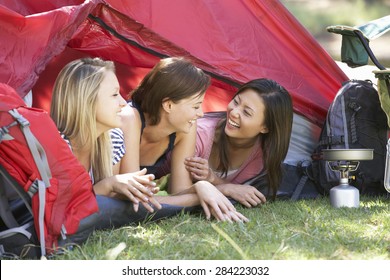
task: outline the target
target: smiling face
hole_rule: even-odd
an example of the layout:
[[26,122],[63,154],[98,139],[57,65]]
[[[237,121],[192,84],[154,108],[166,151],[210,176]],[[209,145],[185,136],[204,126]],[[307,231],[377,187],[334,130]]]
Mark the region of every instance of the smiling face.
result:
[[190,97],[183,99],[176,103],[169,100],[164,102],[164,106],[165,110],[169,110],[168,120],[175,130],[177,132],[189,133],[190,129],[195,123],[197,119],[203,116],[202,105],[204,98],[204,94],[198,93]]
[[110,129],[120,127],[121,125],[121,120],[120,113],[122,109],[126,104],[126,102],[120,94],[119,91],[119,83],[117,78],[113,71],[105,71],[103,80],[100,85],[98,94],[97,98],[96,111],[96,120],[98,132],[99,134],[104,132]]
[[229,137],[243,139],[248,139],[256,137],[261,133],[267,133],[268,129],[265,124],[265,107],[264,102],[257,92],[251,89],[247,89],[234,97],[234,99],[228,104],[227,111],[227,122],[225,128],[225,132]]

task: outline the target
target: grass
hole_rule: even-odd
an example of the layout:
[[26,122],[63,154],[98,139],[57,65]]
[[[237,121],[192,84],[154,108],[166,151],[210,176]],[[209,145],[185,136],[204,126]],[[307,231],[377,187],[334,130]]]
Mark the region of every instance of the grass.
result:
[[262,260],[382,260],[390,260],[390,200],[386,198],[369,198],[361,197],[360,208],[341,208],[337,209],[330,206],[328,198],[323,198],[315,200],[304,200],[296,202],[280,201],[263,205],[259,208],[249,209],[238,207],[241,212],[249,218],[250,222],[244,224],[210,221],[205,220],[201,215],[182,214],[172,218],[153,223],[146,223],[141,225],[124,227],[114,230],[96,231],[83,246],[77,247],[63,255],[54,258],[64,260],[96,260],[109,259],[132,260],[237,260],[241,259]]

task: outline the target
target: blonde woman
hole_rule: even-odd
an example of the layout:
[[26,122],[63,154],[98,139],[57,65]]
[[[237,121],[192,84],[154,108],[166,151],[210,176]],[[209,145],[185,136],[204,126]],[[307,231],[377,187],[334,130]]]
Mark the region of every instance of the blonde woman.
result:
[[182,209],[178,207],[162,207],[153,194],[159,190],[155,188],[154,176],[146,173],[146,169],[131,173],[118,174],[118,163],[126,151],[120,150],[119,155],[113,156],[112,147],[109,131],[114,128],[121,126],[122,120],[120,114],[126,103],[119,92],[119,83],[115,73],[115,68],[113,62],[95,58],[83,58],[68,63],[59,74],[54,85],[51,107],[51,116],[63,137],[68,143],[74,154],[90,175],[99,208],[99,220],[96,228],[114,227],[141,221],[147,217],[149,213],[153,213],[153,219],[174,215]]

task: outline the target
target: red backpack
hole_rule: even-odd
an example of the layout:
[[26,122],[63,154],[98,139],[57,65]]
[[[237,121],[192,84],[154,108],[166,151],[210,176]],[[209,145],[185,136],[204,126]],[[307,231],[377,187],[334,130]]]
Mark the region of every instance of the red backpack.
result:
[[[61,238],[77,233],[80,221],[99,211],[89,175],[72,153],[68,145],[61,137],[55,124],[47,113],[40,109],[28,107],[14,89],[5,84],[0,83],[0,167],[11,177],[0,182],[10,182],[9,178],[18,184],[25,192],[30,194],[32,215],[35,230],[40,242],[41,255],[45,255],[46,251],[53,252]],[[1,193],[7,195],[11,192],[6,189],[8,183],[2,183],[0,187]],[[6,228],[10,228],[5,218],[0,225]],[[0,235],[0,247],[4,246]],[[11,197],[6,197],[11,201]]]

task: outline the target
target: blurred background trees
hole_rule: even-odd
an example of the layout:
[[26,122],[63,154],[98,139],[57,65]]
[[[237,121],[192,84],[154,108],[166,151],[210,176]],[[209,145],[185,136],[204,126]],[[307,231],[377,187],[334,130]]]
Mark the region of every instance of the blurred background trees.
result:
[[[317,40],[328,53],[336,60],[340,60],[341,42],[341,36],[326,31],[326,26],[337,25],[342,25],[353,26],[360,25],[375,19],[390,15],[390,0],[280,0],[284,5]],[[370,42],[370,46],[378,60],[386,67],[390,69],[390,31],[380,37]]]

